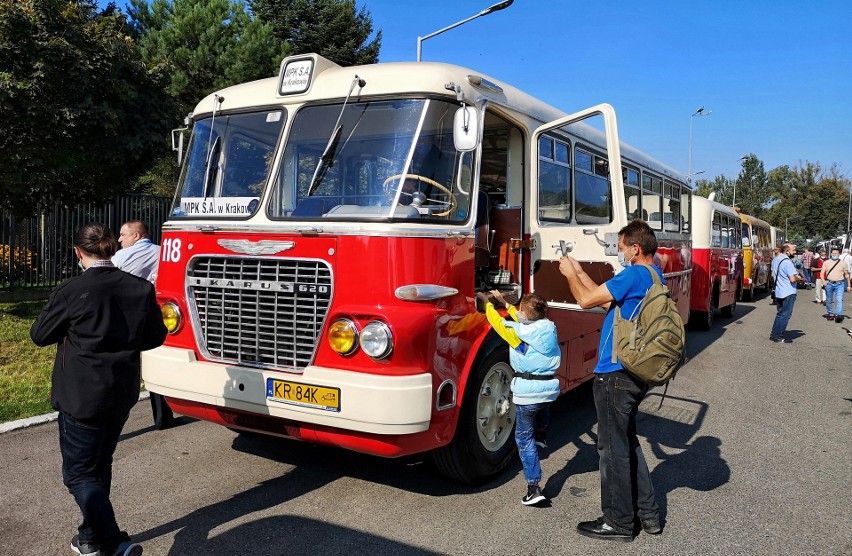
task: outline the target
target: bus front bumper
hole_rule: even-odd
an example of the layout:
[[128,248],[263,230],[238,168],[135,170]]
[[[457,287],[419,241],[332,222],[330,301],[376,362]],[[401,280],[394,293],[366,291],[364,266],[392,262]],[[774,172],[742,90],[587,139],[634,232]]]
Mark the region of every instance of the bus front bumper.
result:
[[[302,374],[285,373],[226,364],[198,361],[193,350],[168,347],[161,347],[142,353],[142,374],[147,390],[172,398],[225,409],[239,411],[323,427],[385,435],[402,435],[422,432],[429,429],[433,396],[431,375],[427,373],[402,376],[384,376],[313,366],[307,367]],[[327,389],[339,389],[338,411],[290,404],[267,398],[268,379]]]

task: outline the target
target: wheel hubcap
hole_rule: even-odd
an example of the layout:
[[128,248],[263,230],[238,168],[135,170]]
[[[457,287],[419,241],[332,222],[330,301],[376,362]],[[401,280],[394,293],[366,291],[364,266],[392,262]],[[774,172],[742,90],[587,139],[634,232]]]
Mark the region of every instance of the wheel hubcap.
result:
[[492,452],[500,449],[510,437],[515,418],[515,409],[511,401],[511,393],[510,386],[512,374],[510,367],[504,363],[499,363],[488,371],[481,385],[477,402],[478,435],[483,447]]

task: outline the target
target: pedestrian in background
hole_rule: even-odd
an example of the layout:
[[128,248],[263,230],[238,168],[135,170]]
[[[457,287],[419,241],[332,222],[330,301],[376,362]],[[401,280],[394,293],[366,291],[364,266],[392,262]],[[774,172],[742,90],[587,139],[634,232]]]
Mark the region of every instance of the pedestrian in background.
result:
[[30,335],[35,344],[41,346],[56,344],[57,350],[51,382],[50,403],[59,413],[58,422],[63,481],[81,510],[83,520],[71,541],[71,549],[79,555],[139,556],[143,547],[132,542],[126,532],[119,529],[110,499],[113,455],[122,429],[139,395],[140,373],[140,352],[162,345],[166,333],[152,283],[116,269],[110,259],[118,247],[112,230],[99,223],[91,223],[80,229],[75,236],[74,252],[85,272],[62,283],[51,293],[48,302],[31,328]]
[[139,220],[132,220],[124,223],[121,227],[119,237],[119,242],[122,248],[112,257],[112,263],[119,269],[152,282],[155,281],[160,254],[160,247],[151,241],[147,226]]
[[830,260],[824,262],[822,269],[822,276],[827,293],[826,304],[828,313],[827,320],[840,323],[844,320],[843,299],[843,295],[845,291],[852,290],[852,283],[850,280],[850,268],[846,260],[842,259],[840,250],[834,247],[831,251]]
[[[150,240],[147,226],[142,221],[133,220],[124,223],[120,229],[119,242],[122,247],[112,258],[113,264],[119,269],[152,282],[156,279],[161,248]],[[176,422],[171,409],[163,396],[150,391],[150,401],[155,428],[161,430],[174,426]]]
[[820,249],[817,255],[813,259],[811,265],[811,271],[814,278],[815,286],[815,298],[814,303],[825,304],[826,296],[824,289],[824,283],[821,275],[821,271],[826,257],[826,253],[824,249]]
[[779,343],[789,343],[792,341],[784,336],[786,327],[792,315],[797,292],[797,282],[803,279],[796,268],[793,259],[796,254],[796,246],[791,243],[785,243],[782,247],[782,254],[774,258],[772,262],[772,273],[776,278],[774,291],[777,307],[777,312],[770,335],[770,340]]
[[808,285],[812,285],[811,265],[814,258],[814,254],[808,246],[804,246],[804,251],[801,256],[800,260],[802,264],[802,274],[804,275],[805,283]]

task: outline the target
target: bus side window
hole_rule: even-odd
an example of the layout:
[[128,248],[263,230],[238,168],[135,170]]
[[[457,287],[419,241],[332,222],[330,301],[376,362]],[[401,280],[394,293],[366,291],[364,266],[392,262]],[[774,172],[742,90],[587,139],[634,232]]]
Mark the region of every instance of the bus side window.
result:
[[667,231],[679,231],[680,227],[680,188],[678,184],[666,181],[664,187],[665,196],[663,201],[664,207],[664,229]]
[[721,246],[724,248],[730,248],[730,231],[731,231],[729,219],[726,215],[722,215],[721,230]]
[[721,219],[719,213],[714,213],[712,225],[711,246],[715,248],[721,247]]
[[639,172],[631,168],[623,167],[623,176],[625,200],[627,220],[642,219],[643,213],[642,214]]
[[574,173],[576,185],[574,189],[574,224],[603,224],[611,221],[611,211],[609,175],[609,164],[606,158],[575,147],[574,152]]
[[752,246],[749,231],[749,225],[745,222],[741,222],[742,238],[742,247],[748,247]]
[[538,213],[540,221],[549,221],[567,223],[571,220],[571,172],[567,160],[556,160],[557,156],[561,159],[563,152],[567,154],[567,143],[557,140],[550,136],[542,136],[539,141],[539,158]]
[[642,204],[645,220],[653,230],[663,230],[662,201],[662,179],[648,174],[643,173],[642,178],[643,200]]
[[682,213],[681,230],[686,233],[690,232],[689,226],[690,222],[691,204],[691,191],[687,188],[683,188],[681,194],[681,207]]

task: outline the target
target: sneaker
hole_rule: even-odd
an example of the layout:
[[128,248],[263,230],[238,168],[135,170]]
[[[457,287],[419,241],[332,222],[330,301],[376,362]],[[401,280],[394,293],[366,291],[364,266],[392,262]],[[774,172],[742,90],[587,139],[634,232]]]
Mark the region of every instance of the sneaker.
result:
[[141,556],[143,552],[143,548],[140,544],[129,542],[131,541],[126,541],[121,543],[113,554],[113,556]]
[[656,535],[662,533],[662,526],[659,518],[647,518],[645,519],[640,519],[641,527],[644,532],[649,534]]
[[612,540],[622,542],[631,542],[633,539],[633,533],[624,533],[617,531],[605,521],[604,517],[599,517],[597,520],[581,522],[577,525],[577,532],[582,535],[590,538],[594,538],[604,540]]
[[528,485],[527,493],[522,499],[522,504],[528,506],[535,505],[547,499],[543,494],[538,484]]
[[834,321],[837,323],[842,323],[845,317],[842,315],[837,315],[839,316],[835,316]]
[[781,337],[779,338],[774,337],[770,337],[770,340],[776,343],[792,343],[792,340]]
[[80,543],[79,540],[78,535],[74,535],[71,540],[71,549],[77,554],[81,556],[101,556],[101,553],[99,549],[99,545],[95,543]]
[[535,430],[534,433],[534,439],[536,444],[539,448],[546,449],[548,446],[546,440],[546,431],[542,430]]
[[833,315],[827,315],[826,318],[829,321],[833,321],[835,320],[835,316]]

